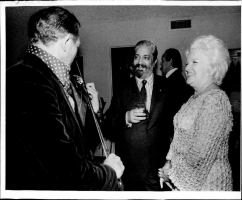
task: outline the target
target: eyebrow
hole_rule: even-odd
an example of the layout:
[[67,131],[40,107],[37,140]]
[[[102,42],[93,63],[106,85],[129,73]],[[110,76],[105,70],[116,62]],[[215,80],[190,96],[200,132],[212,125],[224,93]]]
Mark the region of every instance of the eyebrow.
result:
[[[152,57],[152,55],[150,54],[144,54],[146,55],[142,55],[145,56]],[[141,55],[136,53],[135,53],[135,55]]]

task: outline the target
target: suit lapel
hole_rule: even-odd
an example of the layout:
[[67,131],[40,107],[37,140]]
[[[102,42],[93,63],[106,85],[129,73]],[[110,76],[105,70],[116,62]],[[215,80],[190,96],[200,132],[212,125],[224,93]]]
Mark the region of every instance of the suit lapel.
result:
[[159,81],[157,76],[154,76],[154,81],[152,94],[151,105],[150,112],[149,127],[151,127],[156,120],[160,113],[160,110],[162,106],[165,95],[164,92],[164,87]]
[[[135,102],[138,102],[140,100],[139,91],[136,81],[137,80],[133,77],[131,81],[131,84],[130,91],[132,95],[132,98],[130,100],[129,105],[133,106],[132,107],[133,109]],[[131,103],[132,102],[134,103]]]
[[135,95],[138,95],[139,94],[139,90],[136,82],[136,80],[133,76],[131,87],[132,92],[133,91]]
[[[69,100],[65,93],[64,89],[60,83],[60,81],[59,81],[57,76],[55,75],[53,71],[49,70],[51,69],[46,66],[46,73],[48,73],[51,78],[52,76],[52,78],[55,82],[56,83],[56,87],[58,87],[60,92],[65,100],[71,112],[73,117],[76,122],[76,123],[79,127],[81,130],[81,126],[80,128],[79,123],[75,113]],[[42,60],[41,62],[43,62]],[[72,86],[72,83],[71,84]]]
[[76,112],[75,112],[79,119],[80,119],[83,126],[85,125],[85,121],[87,109],[87,104],[86,97],[82,94],[86,94],[85,93],[83,89],[77,81],[77,80],[72,77],[71,80],[71,84],[73,95],[74,100],[76,103]]
[[[49,74],[50,72],[50,77],[51,75],[57,84],[61,93],[65,100],[68,106],[70,111],[71,111],[72,115],[72,116],[74,119],[77,125],[82,132],[82,128],[84,127],[81,127],[78,119],[76,115],[74,110],[73,109],[69,100],[64,91],[64,88],[61,86],[59,81],[58,80],[57,76],[48,68],[49,73],[48,71]],[[71,88],[75,87],[73,85],[74,82],[76,86],[77,82],[76,84],[75,80],[72,79],[72,77],[70,77],[71,84],[70,86]],[[73,99],[74,101],[76,100],[74,99]]]

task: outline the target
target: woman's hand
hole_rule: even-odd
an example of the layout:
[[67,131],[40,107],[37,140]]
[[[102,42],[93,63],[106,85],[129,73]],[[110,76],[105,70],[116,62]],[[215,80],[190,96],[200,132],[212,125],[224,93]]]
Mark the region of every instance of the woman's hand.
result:
[[158,169],[158,175],[160,178],[160,185],[162,189],[163,187],[163,183],[165,182],[169,182],[170,180],[168,174],[168,173],[171,168],[171,162],[169,161],[167,161],[163,167],[163,168]]
[[89,94],[89,98],[90,97],[94,112],[97,113],[99,109],[99,104],[98,93],[96,89],[95,90],[95,86],[94,83],[87,83],[86,86],[87,90]]

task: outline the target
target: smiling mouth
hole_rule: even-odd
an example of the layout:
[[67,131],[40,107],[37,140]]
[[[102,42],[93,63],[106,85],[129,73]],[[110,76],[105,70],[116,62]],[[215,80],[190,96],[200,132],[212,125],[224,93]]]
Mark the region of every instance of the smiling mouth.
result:
[[185,73],[187,77],[192,76],[194,74],[190,72],[185,70]]

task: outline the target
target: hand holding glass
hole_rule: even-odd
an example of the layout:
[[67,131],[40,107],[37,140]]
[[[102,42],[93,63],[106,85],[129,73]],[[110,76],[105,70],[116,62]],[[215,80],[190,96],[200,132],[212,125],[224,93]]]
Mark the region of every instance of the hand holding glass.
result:
[[135,108],[140,109],[141,109],[144,111],[142,112],[146,114],[146,120],[149,116],[149,113],[147,109],[146,108],[146,104],[143,102],[138,102],[135,104]]
[[144,111],[145,108],[144,107],[140,107],[140,104],[139,106],[135,106],[135,108],[129,111],[127,111],[126,115],[126,119],[128,123],[139,123],[139,122],[147,119],[147,115]]

